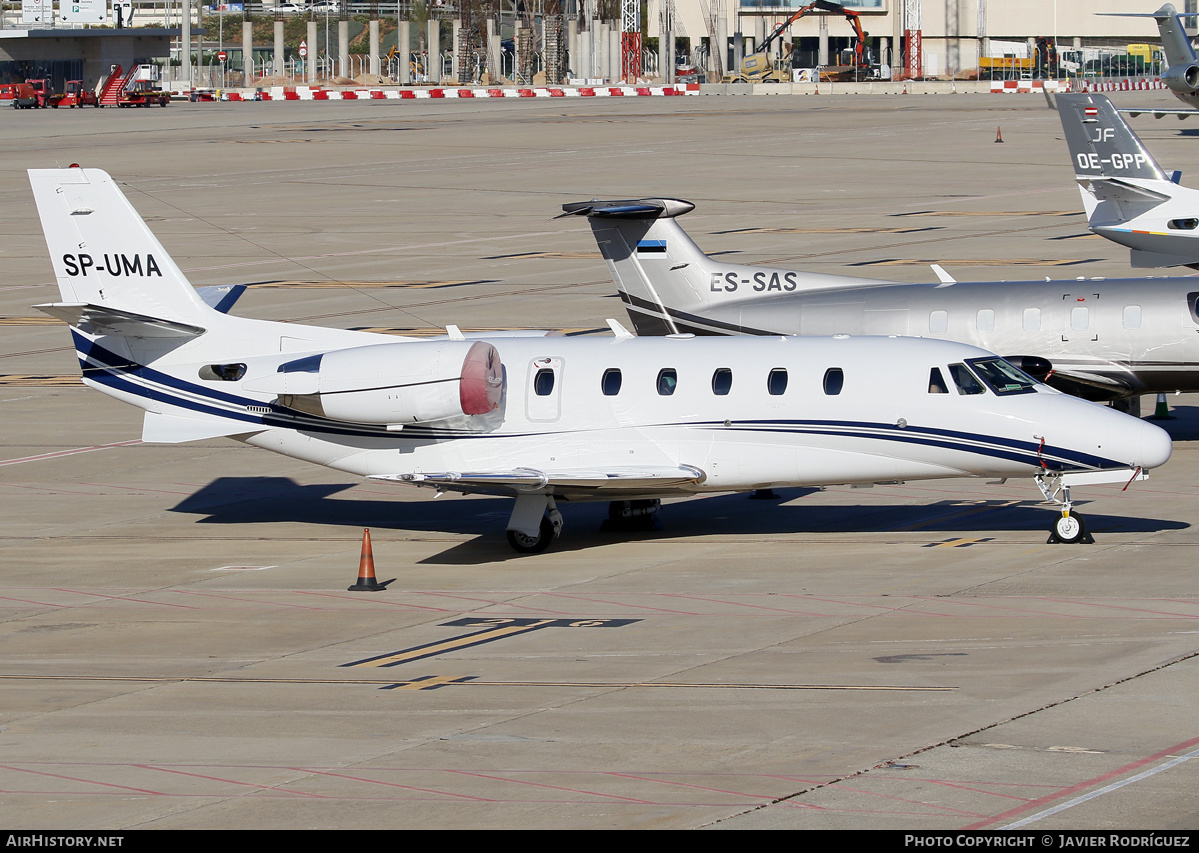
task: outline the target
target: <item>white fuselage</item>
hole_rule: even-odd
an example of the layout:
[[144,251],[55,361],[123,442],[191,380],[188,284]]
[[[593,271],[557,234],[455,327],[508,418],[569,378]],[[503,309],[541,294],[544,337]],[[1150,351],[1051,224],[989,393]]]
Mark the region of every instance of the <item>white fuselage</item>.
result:
[[[770,485],[817,485],[963,476],[1033,476],[1045,465],[1050,471],[1150,468],[1169,457],[1169,438],[1155,427],[1038,384],[1029,392],[998,396],[991,390],[967,396],[950,386],[947,393],[930,393],[930,371],[949,377],[951,367],[990,354],[953,342],[880,338],[497,338],[490,340],[503,362],[503,386],[498,409],[488,414],[388,427],[321,418],[280,407],[276,394],[246,391],[277,375],[281,365],[306,358],[303,352],[242,357],[233,349],[200,336],[144,369],[129,372],[103,345],[75,332],[88,383],[169,420],[236,420],[222,432],[262,448],[358,475],[398,479],[459,472],[464,476],[533,470],[545,474],[543,486],[518,488],[503,481],[461,489],[509,494],[532,491],[572,498],[663,495],[750,489]],[[582,472],[640,472],[647,476],[636,483],[573,487],[563,482]],[[200,379],[206,364],[245,364],[244,376],[236,380]],[[688,483],[667,482],[661,475],[684,465],[703,473]],[[428,347],[429,342],[403,341],[377,336],[388,349]],[[841,387],[826,393],[829,371],[840,371]],[[727,394],[715,392],[730,377]],[[610,375],[620,371],[618,391]]]

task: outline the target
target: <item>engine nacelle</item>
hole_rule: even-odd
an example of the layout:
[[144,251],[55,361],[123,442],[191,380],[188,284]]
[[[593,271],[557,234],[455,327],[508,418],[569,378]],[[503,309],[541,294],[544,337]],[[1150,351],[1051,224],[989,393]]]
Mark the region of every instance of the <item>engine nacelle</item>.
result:
[[1199,86],[1199,64],[1193,63],[1189,65],[1176,65],[1168,68],[1161,78],[1162,82],[1172,91],[1184,94],[1193,94]]
[[1039,356],[1004,356],[1004,359],[1020,370],[1039,381],[1044,382],[1054,368],[1049,360]]
[[499,352],[489,342],[432,341],[382,344],[335,351],[286,363],[270,381],[253,383],[278,394],[280,405],[305,413],[346,422],[393,426],[448,420],[464,416],[485,415],[499,408],[504,380]]

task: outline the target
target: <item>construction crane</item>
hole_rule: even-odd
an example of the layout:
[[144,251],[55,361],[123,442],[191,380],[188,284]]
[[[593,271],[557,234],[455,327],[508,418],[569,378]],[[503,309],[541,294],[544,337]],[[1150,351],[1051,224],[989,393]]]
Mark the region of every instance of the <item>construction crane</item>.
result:
[[739,73],[726,74],[723,82],[786,82],[788,72],[783,68],[775,69],[770,58],[771,46],[798,20],[806,15],[818,12],[830,12],[842,14],[854,29],[856,36],[852,57],[852,64],[855,74],[868,67],[865,58],[866,34],[861,25],[858,13],[830,0],[815,0],[796,11],[793,15],[777,25],[765,38],[758,51],[744,58]]

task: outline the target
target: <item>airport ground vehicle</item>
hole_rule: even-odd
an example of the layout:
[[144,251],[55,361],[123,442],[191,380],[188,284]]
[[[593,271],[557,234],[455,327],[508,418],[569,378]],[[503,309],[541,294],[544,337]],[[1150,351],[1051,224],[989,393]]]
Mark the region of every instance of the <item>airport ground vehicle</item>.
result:
[[126,90],[119,98],[117,102],[117,107],[168,106],[171,99],[170,94],[161,90],[150,88],[142,81],[136,81],[131,88]]
[[96,107],[100,106],[98,95],[92,90],[85,88],[82,80],[71,80],[66,83],[66,90],[60,102],[60,106],[71,107],[91,106]]
[[24,109],[38,106],[36,93],[30,85],[23,83],[8,83],[0,84],[0,101],[9,100],[14,108]]
[[54,92],[51,80],[43,78],[26,79],[26,82],[33,91],[37,102],[36,106],[40,108],[57,108],[64,96]]
[[775,67],[770,55],[771,47],[795,21],[809,14],[827,12],[842,14],[854,29],[856,37],[849,64],[844,71],[827,71],[821,74],[822,79],[860,79],[870,76],[871,71],[866,56],[866,34],[861,25],[859,14],[829,0],[815,0],[798,10],[786,20],[777,25],[764,39],[758,51],[744,57],[740,70],[725,75],[723,82],[786,82],[790,80],[790,70],[784,67]]

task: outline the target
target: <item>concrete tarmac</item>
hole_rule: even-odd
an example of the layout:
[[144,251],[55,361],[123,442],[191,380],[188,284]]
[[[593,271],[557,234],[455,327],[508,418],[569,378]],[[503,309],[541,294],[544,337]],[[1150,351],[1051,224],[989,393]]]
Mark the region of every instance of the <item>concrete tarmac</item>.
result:
[[[960,280],[1129,275],[1127,251],[1087,233],[1060,125],[1040,96],[941,95],[186,104],[155,110],[19,111],[0,126],[0,710],[0,815],[20,828],[996,828],[1197,830],[1199,590],[1195,579],[1199,398],[1171,397],[1174,458],[1146,483],[1075,490],[1095,545],[1046,545],[1052,513],[1031,482],[937,481],[868,489],[784,490],[776,502],[736,495],[667,502],[660,532],[600,533],[606,506],[566,505],[564,535],[547,554],[518,558],[503,539],[510,501],[380,486],[223,440],[143,446],[139,412],[82,387],[66,327],[30,308],[59,298],[24,170],[77,163],[109,170],[195,285],[253,283],[234,312],[254,317],[400,332],[525,327],[587,332],[624,313],[584,222],[552,219],[565,201],[668,195],[698,204],[682,223],[705,250],[742,261],[929,283],[935,261]],[[1193,126],[1141,117],[1133,125],[1163,165],[1199,182]],[[370,527],[383,593],[352,593],[363,527]],[[1171,104],[1164,92],[1118,93],[1120,105]]]

